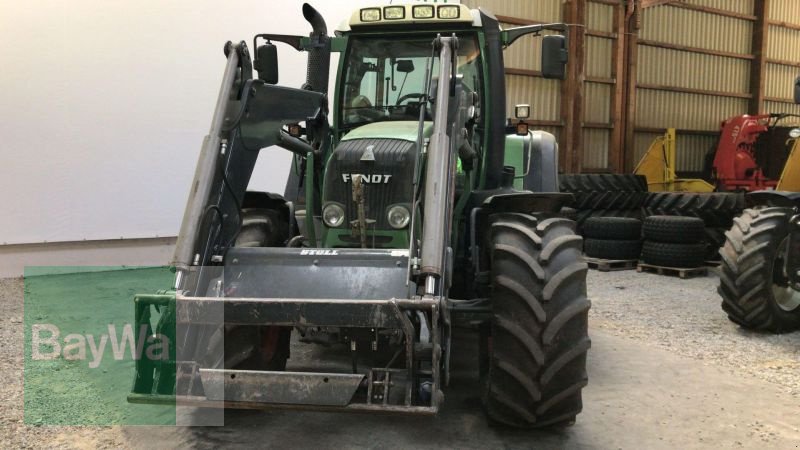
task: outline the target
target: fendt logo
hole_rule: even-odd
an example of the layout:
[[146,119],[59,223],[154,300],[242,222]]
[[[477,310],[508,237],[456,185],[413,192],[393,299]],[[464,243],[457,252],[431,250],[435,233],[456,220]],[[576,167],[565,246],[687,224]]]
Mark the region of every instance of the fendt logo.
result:
[[353,178],[357,177],[361,178],[362,183],[367,184],[387,184],[392,176],[387,174],[342,174],[343,182],[346,183],[351,182]]

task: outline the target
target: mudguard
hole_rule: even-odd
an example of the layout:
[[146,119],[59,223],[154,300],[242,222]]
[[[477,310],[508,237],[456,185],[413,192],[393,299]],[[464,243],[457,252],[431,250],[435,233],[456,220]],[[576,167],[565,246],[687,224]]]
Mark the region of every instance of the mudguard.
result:
[[800,192],[775,191],[769,190],[762,191],[758,191],[746,194],[745,200],[748,207],[764,206],[787,207],[791,208],[800,207]]
[[519,190],[525,190],[535,192],[558,192],[559,187],[558,178],[558,146],[555,136],[543,131],[533,131],[524,136],[507,135],[505,143],[505,165],[515,167],[517,175],[513,186]]

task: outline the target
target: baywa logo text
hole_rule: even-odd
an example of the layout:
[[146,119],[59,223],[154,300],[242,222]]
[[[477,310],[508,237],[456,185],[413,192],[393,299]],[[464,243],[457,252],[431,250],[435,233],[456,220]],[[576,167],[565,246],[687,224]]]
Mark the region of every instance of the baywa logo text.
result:
[[117,333],[117,327],[112,324],[108,325],[107,332],[98,336],[90,334],[85,335],[73,333],[62,336],[62,331],[54,324],[33,324],[31,328],[32,345],[31,354],[33,360],[51,360],[61,358],[67,360],[88,361],[88,368],[98,368],[109,351],[114,360],[120,361],[126,359],[126,350],[130,359],[137,360],[141,359],[143,354],[150,360],[168,360],[170,342],[169,338],[161,334],[147,335],[147,324],[140,327],[138,337],[135,344],[132,324],[125,324],[122,328],[121,333]]

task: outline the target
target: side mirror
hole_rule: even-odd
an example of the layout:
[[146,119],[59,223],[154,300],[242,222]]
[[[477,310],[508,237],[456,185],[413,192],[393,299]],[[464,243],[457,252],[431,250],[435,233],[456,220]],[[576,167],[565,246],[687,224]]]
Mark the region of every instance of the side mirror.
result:
[[565,36],[561,35],[548,35],[543,37],[542,46],[542,54],[541,58],[542,74],[544,78],[553,79],[560,79],[562,80],[566,78],[566,66],[568,59],[567,40]]
[[798,77],[795,83],[794,92],[794,102],[798,104],[800,104],[800,77]]
[[258,72],[258,77],[266,83],[271,84],[277,84],[279,79],[278,74],[278,64],[277,47],[271,43],[268,43],[258,46],[256,53],[256,58],[254,62],[254,67]]
[[397,60],[397,65],[396,70],[401,73],[410,73],[414,71],[415,69],[414,64],[412,60]]

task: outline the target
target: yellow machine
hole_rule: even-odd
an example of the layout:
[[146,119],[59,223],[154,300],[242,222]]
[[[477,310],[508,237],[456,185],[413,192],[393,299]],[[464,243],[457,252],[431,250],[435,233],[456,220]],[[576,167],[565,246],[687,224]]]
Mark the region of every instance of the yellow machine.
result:
[[800,151],[797,150],[800,146],[800,130],[793,130],[792,134],[790,134],[790,139],[795,140],[783,170],[781,177],[777,186],[776,190],[780,191],[795,192],[800,192]]
[[[676,132],[675,128],[669,128],[665,134],[655,139],[633,172],[638,175],[643,175],[647,178],[649,192],[688,192],[699,193],[715,191],[715,186],[702,179],[688,179],[678,178],[675,171],[676,163]],[[776,191],[800,192],[800,150],[800,129],[793,130],[787,143],[787,147],[792,147],[782,171],[781,177],[775,187]]]
[[649,192],[711,192],[715,190],[714,186],[701,179],[684,179],[678,178],[675,171],[676,163],[676,132],[675,128],[669,128],[665,134],[655,139],[648,150],[639,162],[634,171],[636,175],[644,175],[647,179]]

